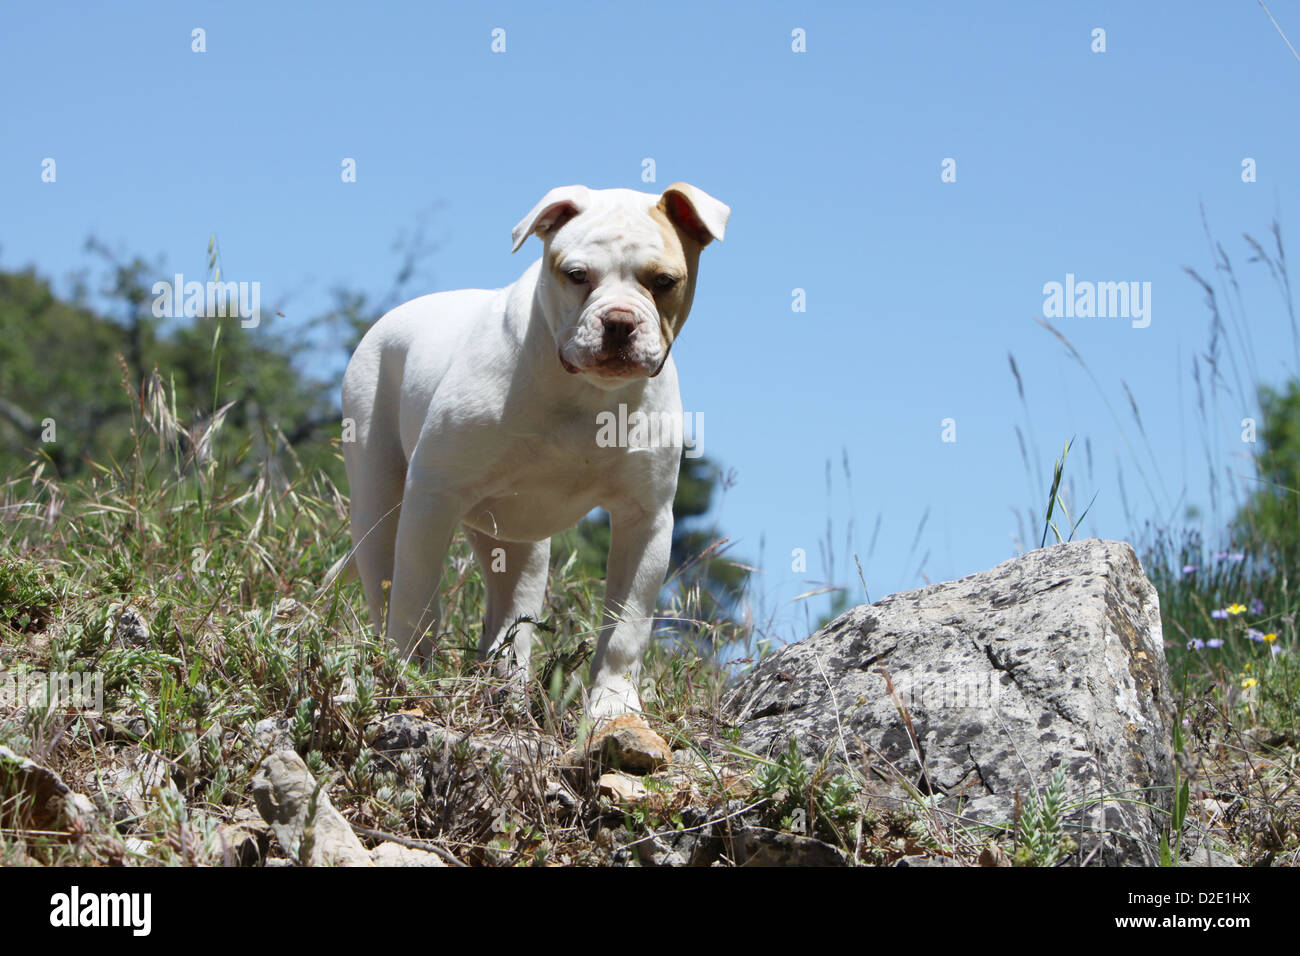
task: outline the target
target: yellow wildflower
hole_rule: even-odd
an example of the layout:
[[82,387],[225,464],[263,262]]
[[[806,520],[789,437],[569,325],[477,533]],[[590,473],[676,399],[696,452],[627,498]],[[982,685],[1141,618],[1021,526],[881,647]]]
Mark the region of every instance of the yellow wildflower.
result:
[[1277,637],[1276,633],[1266,633],[1263,637],[1264,642],[1272,643],[1276,641]]
[[1238,615],[1247,612],[1247,607],[1238,603],[1233,603],[1226,608],[1227,612],[1232,615]]
[[1241,682],[1242,689],[1249,689],[1258,685],[1258,680],[1252,677],[1246,679]]

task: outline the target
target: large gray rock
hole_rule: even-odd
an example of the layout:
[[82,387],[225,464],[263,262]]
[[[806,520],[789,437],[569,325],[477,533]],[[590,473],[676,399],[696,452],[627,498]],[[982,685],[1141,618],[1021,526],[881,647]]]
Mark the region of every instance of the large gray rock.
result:
[[[1174,711],[1162,641],[1158,598],[1129,544],[1092,539],[1037,550],[970,577],[899,594],[847,612],[803,642],[782,648],[743,678],[725,703],[741,726],[741,745],[764,755],[783,750],[792,736],[805,758],[829,760],[854,769],[867,792],[885,804],[908,800],[908,785],[935,796],[938,807],[970,821],[1011,826],[1017,802],[1046,787],[1058,765],[1066,767],[1066,804],[1085,803],[1067,817],[1079,852],[1073,859],[1114,864],[1154,865],[1167,816],[1140,803],[1168,808],[1173,778],[1171,739]],[[961,825],[954,817],[940,814],[948,826]],[[906,718],[919,744],[919,757]]]

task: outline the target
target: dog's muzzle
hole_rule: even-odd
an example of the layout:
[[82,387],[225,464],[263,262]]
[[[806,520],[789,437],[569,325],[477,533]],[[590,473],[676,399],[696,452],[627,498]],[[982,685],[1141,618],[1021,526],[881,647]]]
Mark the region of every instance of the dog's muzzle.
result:
[[652,353],[644,347],[644,336],[648,334],[657,335],[657,328],[639,320],[635,312],[625,309],[611,309],[599,317],[599,326],[589,322],[575,337],[576,353],[572,359],[566,356],[563,346],[559,351],[559,358],[565,370],[571,374],[590,373],[607,378],[653,377],[662,369],[664,359],[655,348]]

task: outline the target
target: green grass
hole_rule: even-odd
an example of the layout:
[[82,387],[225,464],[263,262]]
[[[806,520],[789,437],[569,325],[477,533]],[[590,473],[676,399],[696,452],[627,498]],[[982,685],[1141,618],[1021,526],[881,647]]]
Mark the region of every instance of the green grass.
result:
[[[357,825],[458,842],[460,852],[478,862],[526,862],[532,853],[555,854],[567,838],[571,860],[593,852],[584,831],[539,812],[505,836],[478,828],[472,814],[455,820],[456,806],[432,810],[410,768],[381,766],[368,746],[366,728],[377,716],[407,709],[468,734],[493,734],[520,727],[569,743],[579,734],[582,686],[601,609],[603,583],[577,572],[567,555],[556,555],[545,620],[538,633],[529,714],[514,714],[500,703],[498,679],[475,659],[484,588],[467,543],[458,537],[448,558],[442,596],[443,622],[437,657],[426,673],[399,661],[386,642],[373,640],[357,583],[321,587],[328,570],[349,548],[346,499],[323,475],[303,474],[290,462],[258,461],[249,442],[225,458],[195,453],[215,443],[177,418],[166,385],[156,376],[146,384],[136,409],[132,452],[122,460],[94,463],[92,478],[70,484],[52,481],[38,462],[0,488],[0,657],[8,673],[95,671],[104,677],[105,711],[136,731],[107,743],[95,719],[0,701],[0,741],[61,772],[76,790],[88,772],[143,753],[164,760],[176,789],[127,832],[110,833],[75,846],[39,833],[23,841],[22,813],[8,813],[0,852],[17,855],[16,840],[44,862],[217,862],[212,828],[249,803],[249,784],[260,756],[252,746],[253,724],[266,717],[289,717],[294,744],[315,773],[336,777],[335,801]],[[643,685],[651,718],[660,732],[696,735],[720,724],[717,709],[727,672],[699,650],[745,638],[740,624],[696,619],[688,594],[671,601],[663,616],[681,618],[709,642],[658,640],[648,657]],[[488,761],[486,780],[500,775]]]
[[[659,616],[668,621],[647,657],[642,689],[653,726],[677,745],[687,744],[704,758],[705,774],[684,790],[668,778],[648,780],[649,800],[628,811],[586,794],[575,807],[544,799],[546,768],[509,769],[499,752],[476,750],[475,740],[541,739],[562,751],[586,735],[582,695],[604,588],[561,548],[554,555],[547,605],[537,633],[529,707],[521,714],[504,701],[499,680],[475,659],[483,599],[482,581],[465,540],[454,540],[442,583],[442,630],[433,667],[423,673],[398,660],[386,642],[373,640],[358,584],[321,585],[350,544],[346,498],[323,473],[305,471],[270,433],[235,447],[219,441],[220,414],[196,426],[177,416],[174,396],[156,374],[134,393],[133,441],[121,459],[93,462],[86,479],[56,482],[39,460],[0,486],[0,668],[9,674],[90,671],[103,675],[107,721],[0,698],[0,743],[59,772],[73,789],[90,794],[89,775],[135,760],[162,761],[169,784],[150,796],[146,813],[126,824],[76,832],[36,827],[30,802],[9,777],[0,778],[0,864],[218,864],[225,860],[218,828],[251,809],[250,784],[262,755],[253,744],[256,721],[283,717],[294,745],[348,819],[358,827],[434,842],[470,864],[609,863],[611,827],[632,840],[680,826],[684,809],[746,800],[766,825],[834,842],[859,863],[885,863],[922,851],[969,863],[988,853],[1025,864],[1058,865],[1070,852],[1049,781],[1005,827],[971,827],[943,819],[922,796],[885,812],[870,802],[871,780],[795,765],[786,757],[711,761],[698,742],[736,739],[719,706],[729,673],[719,653],[732,645],[767,649],[750,624],[712,617],[697,587],[671,586]],[[1160,594],[1166,646],[1183,716],[1176,742],[1187,821],[1215,833],[1216,846],[1249,863],[1295,863],[1300,849],[1296,764],[1300,719],[1296,571],[1251,551],[1204,542],[1197,531],[1166,524],[1134,536],[1144,567]],[[1089,515],[1073,485],[1082,473],[1071,442],[1047,478],[1020,434],[1036,502],[1021,540],[1074,537]],[[449,728],[460,743],[390,760],[370,748],[375,719],[409,711]],[[1149,448],[1124,436],[1143,485],[1157,498],[1164,483]],[[426,793],[422,764],[432,761],[457,785]],[[836,580],[829,520],[824,560],[828,582]],[[805,597],[831,592],[842,610],[849,592],[828,584]],[[845,540],[866,595],[850,524]],[[1174,863],[1182,834],[1172,827],[1167,840]],[[1145,440],[1137,404],[1126,388],[1134,422]],[[1023,378],[1011,365],[1028,416]]]

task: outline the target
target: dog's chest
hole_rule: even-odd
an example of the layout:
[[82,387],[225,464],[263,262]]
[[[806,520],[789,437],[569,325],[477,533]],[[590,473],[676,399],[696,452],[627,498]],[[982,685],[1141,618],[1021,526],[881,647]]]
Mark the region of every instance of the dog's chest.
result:
[[665,472],[675,467],[673,450],[627,446],[616,439],[605,442],[591,416],[551,416],[545,429],[514,430],[495,456],[484,462],[475,500],[463,520],[476,529],[506,540],[539,540],[564,531],[598,506],[613,510],[629,502],[646,502],[665,481]]

